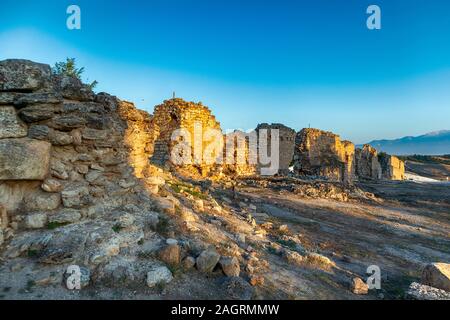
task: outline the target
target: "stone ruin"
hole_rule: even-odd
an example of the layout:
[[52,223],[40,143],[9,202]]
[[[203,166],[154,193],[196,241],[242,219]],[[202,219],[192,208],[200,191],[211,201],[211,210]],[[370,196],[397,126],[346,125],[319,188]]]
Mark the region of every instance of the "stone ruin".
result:
[[355,159],[357,176],[361,180],[378,180],[382,179],[389,180],[405,180],[405,169],[404,162],[396,157],[385,153],[378,153],[376,149],[371,146],[366,144],[361,148],[356,148]]
[[297,133],[294,158],[294,172],[301,175],[324,177],[332,181],[338,181],[346,183],[350,183],[355,180],[404,180],[404,162],[393,156],[384,153],[378,154],[377,150],[369,145],[364,145],[363,148],[356,148],[352,142],[343,140],[342,142],[339,136],[333,133],[311,128],[306,128]]
[[241,176],[249,176],[257,174],[257,156],[254,152],[257,150],[254,145],[257,141],[252,141],[247,133],[239,130],[225,134],[224,139],[223,157],[224,161],[222,168],[222,172],[224,176],[230,176],[234,177]]
[[[150,125],[151,117],[143,111],[138,110],[130,103],[122,101],[105,93],[94,94],[89,87],[74,78],[54,75],[49,66],[25,60],[6,60],[0,62],[0,209],[3,213],[2,224],[11,226],[10,232],[18,228],[33,228],[42,227],[51,222],[65,223],[64,219],[79,220],[86,213],[82,208],[103,201],[113,205],[134,195],[133,187],[138,183],[135,177],[144,177],[149,167],[147,159],[153,153],[152,142],[154,133]],[[57,213],[62,213],[63,219]]]
[[[217,134],[222,134],[220,124],[211,113],[208,107],[202,105],[201,103],[187,102],[179,98],[175,98],[166,101],[162,104],[155,107],[152,123],[156,134],[156,138],[154,142],[154,152],[150,160],[155,164],[163,166],[172,162],[171,157],[174,146],[180,142],[185,142],[190,150],[189,154],[177,154],[180,158],[187,157],[192,160],[190,165],[180,165],[195,174],[205,177],[216,167],[212,164],[208,163],[203,158],[203,152],[208,144],[208,140],[204,138],[204,134],[210,129],[216,130]],[[181,137],[182,141],[178,140],[172,140],[172,136],[175,131],[181,129],[186,129],[190,137]],[[195,141],[199,141],[202,145],[196,146]]]
[[[160,167],[169,164],[174,142],[170,139],[175,129],[186,129],[191,139],[212,129],[226,141],[218,122],[206,106],[176,98],[168,100],[156,107],[153,115],[135,108],[133,104],[118,99],[105,93],[94,94],[89,87],[70,77],[53,75],[49,66],[24,60],[5,60],[0,63],[0,196],[1,210],[9,213],[51,211],[60,208],[80,208],[99,199],[122,199],[114,195],[125,195],[138,181],[154,194],[163,182],[158,176],[162,170],[150,164],[149,159]],[[322,176],[337,181],[350,182],[356,177],[360,179],[404,179],[404,163],[395,157],[386,155],[380,157],[370,145],[356,150],[351,142],[343,141],[335,134],[315,129],[303,129],[295,135],[295,131],[281,124],[260,124],[256,129],[280,129],[280,174],[286,174],[292,161],[296,174]],[[248,163],[229,165],[207,164],[201,155],[196,154],[192,141],[184,141],[189,143],[193,164],[181,167],[201,177],[216,175],[234,176],[251,175],[258,173],[256,166]],[[250,143],[247,138],[244,144],[235,143],[234,158],[240,153],[248,160],[250,156]],[[23,221],[18,217],[13,226],[22,225]],[[226,152],[222,148],[219,153],[226,157]],[[207,139],[200,139],[205,144],[209,143]],[[41,222],[45,224],[46,218],[42,217]],[[200,128],[195,128],[195,123],[200,124]]]
[[[295,140],[296,134],[295,130],[288,127],[282,124],[276,123],[271,124],[263,123],[257,126],[256,130],[259,138],[259,131],[262,129],[266,129],[268,138],[267,143],[267,151],[270,156],[271,144],[271,130],[274,129],[279,130],[279,167],[278,174],[282,174],[285,175],[289,173],[289,168],[291,165],[293,159],[295,146]],[[261,168],[259,168],[260,173]]]
[[311,128],[305,128],[297,133],[295,142],[294,165],[294,172],[298,174],[314,176],[325,177],[333,181],[341,181],[347,183],[352,182],[354,175],[354,167],[353,163],[354,153],[354,144],[348,141],[341,141],[339,136],[333,133]]
[[382,178],[389,180],[405,180],[405,165],[403,161],[396,157],[385,153],[380,153],[379,156],[380,163],[382,170]]
[[378,180],[382,178],[382,169],[380,164],[378,160],[378,153],[376,149],[366,143],[362,148],[357,148],[355,154],[355,170],[358,177],[362,179]]

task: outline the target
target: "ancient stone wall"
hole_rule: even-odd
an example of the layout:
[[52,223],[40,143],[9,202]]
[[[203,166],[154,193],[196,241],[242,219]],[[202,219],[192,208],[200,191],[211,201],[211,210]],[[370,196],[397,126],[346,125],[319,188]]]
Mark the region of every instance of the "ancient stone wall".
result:
[[77,220],[85,207],[104,201],[113,204],[130,195],[139,182],[135,177],[143,177],[148,157],[153,153],[152,149],[154,132],[151,126],[151,118],[147,113],[135,109],[133,105],[104,93],[95,94],[85,85],[75,78],[53,75],[49,66],[24,60],[6,60],[0,62],[0,210],[3,216],[8,218],[12,229],[23,227],[30,228],[45,224],[48,218],[57,211],[69,208],[78,210]]
[[381,166],[378,160],[378,154],[377,150],[366,143],[361,150],[361,148],[357,148],[355,154],[355,169],[357,177],[362,180],[366,179],[373,180],[378,180],[382,178]]
[[294,158],[294,171],[299,174],[325,177],[333,181],[352,182],[354,169],[353,167],[354,145],[348,141],[341,141],[339,136],[333,133],[311,128],[305,128],[298,132],[296,136]]
[[382,171],[382,178],[389,180],[405,180],[405,166],[403,161],[394,156],[385,154],[386,153],[380,153],[378,156]]
[[[154,148],[154,153],[151,159],[155,164],[161,165],[165,165],[170,163],[176,167],[183,167],[194,174],[198,174],[202,176],[207,176],[216,166],[206,162],[203,156],[203,152],[209,143],[208,139],[205,138],[205,134],[211,129],[216,130],[217,133],[221,135],[221,131],[220,124],[211,113],[208,107],[202,105],[201,103],[187,102],[179,98],[167,100],[162,104],[155,107],[153,118],[153,123],[157,132],[157,136]],[[191,163],[186,165],[186,161],[182,161],[182,165],[178,163],[173,163],[171,156],[175,146],[180,142],[185,142],[189,150],[187,154],[177,154],[177,159],[189,159]],[[171,139],[173,134],[181,130],[187,130],[188,136],[179,137],[176,141]]]
[[267,142],[268,154],[271,155],[270,151],[271,149],[271,129],[275,129],[279,131],[279,167],[278,174],[286,174],[289,172],[289,168],[293,160],[295,144],[296,131],[282,124],[273,123],[273,124],[262,123],[258,125],[256,129],[257,133],[262,129],[266,129],[268,138]]
[[[223,172],[226,176],[249,176],[257,174],[257,164],[256,149],[255,145],[256,141],[252,141],[247,133],[237,130],[224,136],[224,142],[223,156],[224,162],[222,166]],[[254,160],[251,160],[252,156]]]

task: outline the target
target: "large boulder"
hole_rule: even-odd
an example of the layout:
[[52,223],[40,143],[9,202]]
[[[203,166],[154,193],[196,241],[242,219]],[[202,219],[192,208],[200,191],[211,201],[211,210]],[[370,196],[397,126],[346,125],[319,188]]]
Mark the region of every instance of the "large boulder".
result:
[[50,156],[51,144],[45,141],[40,141],[27,138],[21,138],[19,139],[4,139],[0,140],[0,180],[44,180],[49,171]]
[[0,61],[0,91],[13,91],[28,92],[38,90],[46,86],[52,74],[50,66],[45,64],[36,63],[28,60],[14,59],[9,59],[7,60]]
[[446,263],[433,263],[427,265],[422,272],[422,276],[421,283],[432,287],[444,290],[450,292],[450,264]]
[[147,277],[146,282],[147,282],[147,286],[151,288],[154,287],[159,284],[166,284],[172,281],[173,277],[172,274],[168,268],[164,266],[157,266],[153,268],[147,273]]
[[240,267],[238,259],[235,257],[222,257],[219,261],[219,263],[223,271],[226,276],[231,277],[235,276],[238,277],[240,273]]
[[406,294],[406,298],[410,299],[419,300],[450,300],[450,292],[446,292],[446,291],[415,282],[413,282],[410,286]]
[[215,249],[209,249],[202,252],[199,257],[197,257],[196,261],[197,269],[202,272],[212,272],[215,267],[219,261],[221,256],[217,253]]

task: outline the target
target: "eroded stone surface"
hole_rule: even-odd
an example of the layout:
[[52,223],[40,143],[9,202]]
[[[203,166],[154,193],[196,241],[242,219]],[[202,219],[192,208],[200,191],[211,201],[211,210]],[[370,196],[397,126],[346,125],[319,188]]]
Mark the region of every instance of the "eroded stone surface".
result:
[[294,171],[300,174],[325,177],[334,181],[340,181],[348,183],[352,181],[354,169],[353,167],[354,145],[348,141],[341,141],[340,137],[333,133],[311,128],[305,128],[296,134],[296,142],[294,158]]
[[7,138],[16,138],[25,137],[27,134],[27,127],[17,116],[15,108],[11,106],[2,106],[0,109],[0,139]]
[[12,59],[0,61],[0,91],[33,91],[41,88],[49,81],[51,74],[51,70],[49,66],[45,64],[36,63],[28,60]]
[[450,292],[450,264],[446,263],[433,263],[426,266],[422,272],[422,276],[421,283],[429,286],[444,290]]
[[43,180],[46,176],[49,170],[50,152],[51,144],[47,142],[35,140],[27,138],[23,138],[19,139],[0,139],[0,180]]

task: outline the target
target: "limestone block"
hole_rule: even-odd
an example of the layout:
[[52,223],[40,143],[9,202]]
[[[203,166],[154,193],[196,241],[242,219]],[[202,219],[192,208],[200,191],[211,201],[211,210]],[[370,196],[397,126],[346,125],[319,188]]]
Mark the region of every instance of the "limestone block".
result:
[[51,77],[51,69],[49,65],[37,63],[28,60],[12,59],[0,61],[0,91],[33,91],[44,87],[48,82]]
[[21,138],[19,139],[4,139],[0,140],[0,180],[44,180],[49,171],[50,154],[51,144],[45,141],[34,140],[27,138]]

